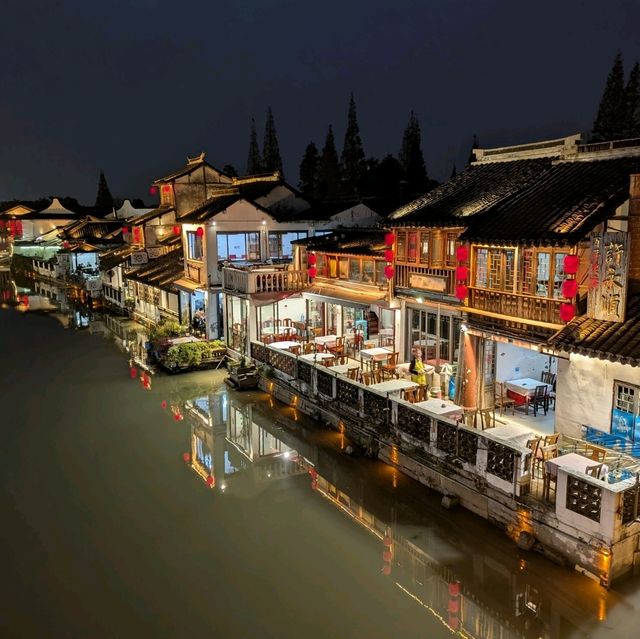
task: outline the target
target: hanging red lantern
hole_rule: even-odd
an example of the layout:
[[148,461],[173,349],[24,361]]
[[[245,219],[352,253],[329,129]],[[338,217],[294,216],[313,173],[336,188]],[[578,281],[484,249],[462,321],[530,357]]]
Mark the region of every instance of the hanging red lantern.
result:
[[318,484],[317,480],[313,479],[311,483],[311,489],[315,491],[318,487]]
[[133,230],[134,239],[138,242],[141,238],[142,229],[139,227],[135,227]]
[[161,408],[164,409],[168,408],[167,407],[167,402],[166,400],[162,400],[161,404]]
[[468,288],[465,284],[461,284],[456,286],[455,291],[455,297],[460,300],[463,300],[467,298],[468,294]]
[[317,257],[315,253],[310,253],[309,252],[307,261],[310,266],[316,265],[317,261]]
[[388,576],[391,574],[391,565],[389,564],[385,564],[382,569],[383,575]]
[[162,190],[163,193],[171,193],[171,189],[172,190],[170,185],[163,185]]
[[70,243],[68,241],[64,241],[62,245],[64,249],[69,249],[70,247]]
[[466,262],[468,259],[468,249],[466,245],[460,245],[456,247],[456,260],[459,262]]
[[174,414],[174,420],[177,421],[181,421],[183,418],[183,416],[178,412]]
[[204,234],[204,228],[200,226],[199,226],[196,231],[196,235],[201,238]]
[[209,487],[211,487],[214,485],[215,481],[213,476],[212,475],[208,475],[206,479],[206,482]]
[[308,275],[310,279],[312,279],[316,278],[317,274],[317,268],[312,266],[308,270]]
[[180,235],[181,233],[181,229],[179,225],[174,225],[172,229],[174,235]]
[[183,460],[186,464],[187,463],[190,461],[190,455],[188,452],[184,452],[186,453],[183,453]]
[[459,627],[459,618],[455,616],[451,616],[450,615],[448,624],[451,629],[456,631]]
[[452,597],[457,597],[460,593],[460,585],[458,582],[448,583],[448,588],[449,596]]
[[572,255],[566,255],[563,262],[564,270],[564,274],[570,274],[574,275],[577,273],[579,264],[579,259],[577,255],[570,254]]
[[394,267],[389,265],[388,265],[384,267],[384,274],[387,279],[392,279],[394,275]]
[[566,279],[562,284],[562,293],[563,297],[568,298],[572,298],[576,296],[578,291],[578,284],[577,280],[573,279]]
[[158,191],[158,190],[157,186],[153,185],[149,188],[149,191],[150,195],[157,195]]
[[448,612],[453,613],[458,613],[459,611],[459,603],[458,599],[450,599],[448,603]]
[[458,281],[462,281],[466,282],[468,278],[469,272],[468,267],[466,266],[457,266],[455,272],[455,279]]
[[131,367],[130,370],[130,376],[132,379],[136,379],[137,377],[137,370],[135,367]]
[[16,220],[16,225],[15,230],[16,228],[16,234],[18,237],[22,237],[23,231],[22,221],[18,220],[17,222]]
[[574,304],[562,303],[559,309],[559,313],[561,321],[566,322],[570,322],[574,318],[576,313]]
[[313,480],[317,480],[318,475],[317,470],[313,467],[311,467],[308,471]]
[[394,233],[385,233],[385,246],[390,247],[394,246],[395,238]]
[[126,226],[123,226],[122,229],[122,233],[124,234],[128,234],[130,231],[130,227]]
[[386,562],[390,562],[392,558],[392,554],[391,551],[387,550],[386,549],[383,553],[383,560]]
[[390,547],[392,544],[392,540],[391,536],[387,535],[383,538],[383,545],[386,547]]
[[389,249],[386,249],[384,253],[384,258],[386,262],[393,262],[394,258],[394,251]]

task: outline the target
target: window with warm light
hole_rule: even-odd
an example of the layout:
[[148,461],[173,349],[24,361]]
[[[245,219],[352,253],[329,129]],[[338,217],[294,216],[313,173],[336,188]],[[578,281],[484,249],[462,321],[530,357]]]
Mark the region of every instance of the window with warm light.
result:
[[187,249],[188,247],[187,255],[189,260],[201,261],[203,256],[202,237],[197,235],[196,231],[187,231]]

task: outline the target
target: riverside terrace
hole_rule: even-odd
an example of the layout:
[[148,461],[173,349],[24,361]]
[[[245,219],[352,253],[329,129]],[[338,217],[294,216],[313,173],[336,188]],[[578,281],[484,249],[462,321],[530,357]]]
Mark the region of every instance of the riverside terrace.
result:
[[406,401],[394,393],[382,392],[287,351],[252,341],[251,354],[261,372],[261,387],[277,399],[347,434],[374,455],[443,495],[443,506],[459,504],[502,528],[522,548],[536,550],[597,580],[605,587],[638,568],[640,558],[636,550],[640,541],[640,522],[638,516],[640,484],[635,470],[637,461],[615,452],[615,463],[608,464],[607,449],[591,446],[586,442],[565,437],[554,445],[543,447],[537,455],[533,433],[500,433],[500,429],[479,430]]

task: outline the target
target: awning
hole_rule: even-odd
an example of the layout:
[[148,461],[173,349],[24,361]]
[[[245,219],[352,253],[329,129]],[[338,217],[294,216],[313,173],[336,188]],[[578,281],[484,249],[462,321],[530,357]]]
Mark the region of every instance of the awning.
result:
[[250,298],[256,307],[262,306],[273,303],[276,303],[284,299],[292,297],[300,297],[300,291],[280,291],[278,292],[267,292],[250,294]]
[[368,308],[373,304],[381,304],[385,303],[385,292],[379,289],[371,290],[354,289],[347,286],[345,281],[344,285],[338,286],[330,284],[315,284],[303,291],[303,297],[320,301],[355,307]]
[[204,288],[200,283],[195,281],[188,278],[181,278],[173,282],[175,287],[179,289],[188,293],[193,293],[195,290]]

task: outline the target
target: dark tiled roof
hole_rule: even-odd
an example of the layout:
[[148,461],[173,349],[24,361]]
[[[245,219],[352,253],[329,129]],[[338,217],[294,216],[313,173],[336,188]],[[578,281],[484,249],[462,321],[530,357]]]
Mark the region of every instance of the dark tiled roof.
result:
[[108,271],[125,262],[131,254],[138,250],[137,247],[130,245],[126,245],[121,247],[116,248],[104,253],[99,256],[99,265],[101,271]]
[[572,245],[584,238],[591,230],[608,217],[629,197],[630,174],[640,172],[640,157],[627,157],[607,160],[560,162],[552,166],[535,180],[529,187],[469,221],[466,231],[461,235],[461,239],[478,242],[502,244]]
[[353,255],[382,257],[385,249],[385,231],[378,229],[362,229],[338,230],[329,234],[310,237],[293,241],[292,243],[304,247],[309,251],[317,251],[327,253],[348,254]]
[[188,161],[187,165],[175,172],[163,177],[159,178],[154,181],[155,183],[172,181],[178,178],[188,174],[201,167],[205,166],[228,178],[224,172],[210,164],[203,158],[201,159],[196,159]]
[[169,253],[153,260],[131,272],[126,274],[126,278],[133,280],[171,292],[176,292],[177,290],[173,285],[174,282],[184,275],[184,269],[181,250],[174,250]]
[[101,241],[107,239],[116,231],[120,230],[122,226],[121,220],[85,218],[76,222],[72,222],[61,231],[60,236],[64,239],[75,240],[84,239],[89,241],[96,240]]
[[392,226],[448,227],[466,226],[471,217],[488,210],[491,207],[508,199],[539,178],[551,165],[550,158],[496,162],[472,165],[449,181],[435,188],[419,198],[401,207],[389,215],[385,224]]
[[628,299],[626,318],[625,323],[619,323],[593,319],[583,315],[573,320],[551,338],[548,343],[553,348],[559,351],[571,352],[634,366],[640,365],[640,294],[635,294]]
[[153,210],[129,220],[127,223],[132,226],[139,226],[149,221],[166,214],[170,213],[175,210],[171,207],[160,207]]

